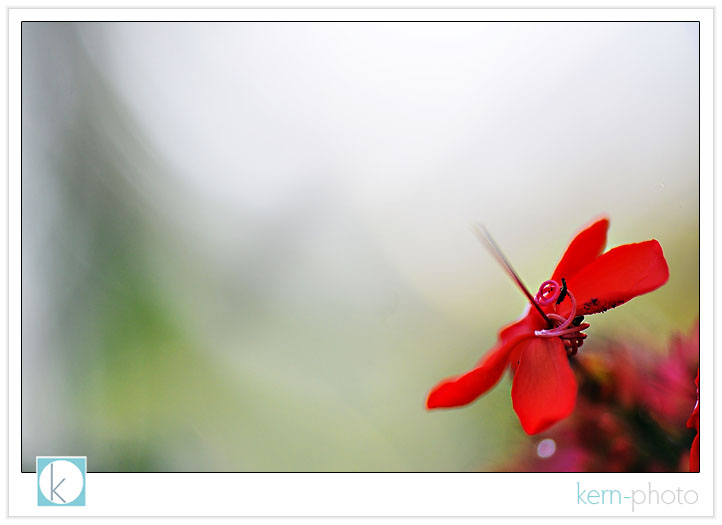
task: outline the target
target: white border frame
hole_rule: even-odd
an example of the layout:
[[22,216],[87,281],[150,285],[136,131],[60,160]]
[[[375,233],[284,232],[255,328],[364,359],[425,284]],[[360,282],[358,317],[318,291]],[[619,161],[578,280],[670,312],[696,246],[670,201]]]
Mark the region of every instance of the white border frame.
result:
[[[708,284],[700,285],[700,326],[702,403],[701,422],[705,434],[701,442],[702,471],[698,474],[402,474],[269,474],[87,474],[87,507],[37,507],[36,474],[21,474],[20,439],[21,238],[20,117],[20,28],[22,21],[45,20],[147,20],[249,20],[602,20],[699,20],[700,32],[700,282],[712,284],[713,244],[713,9],[435,9],[216,9],[212,10],[118,9],[12,9],[8,10],[9,136],[8,228],[9,268],[8,336],[9,352],[8,512],[10,516],[514,516],[713,516],[713,372],[712,287]],[[577,481],[586,489],[617,489],[626,495],[632,490],[669,490],[695,491],[699,498],[695,505],[638,505],[633,514],[629,505],[577,505]]]

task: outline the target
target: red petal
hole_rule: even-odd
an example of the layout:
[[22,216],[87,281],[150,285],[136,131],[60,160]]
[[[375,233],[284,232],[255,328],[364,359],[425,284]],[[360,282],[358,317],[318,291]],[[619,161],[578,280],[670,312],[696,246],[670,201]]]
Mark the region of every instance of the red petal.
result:
[[519,360],[519,365],[514,377],[511,394],[514,408],[525,431],[529,434],[536,434],[545,430],[553,424],[568,416],[574,409],[577,392],[577,383],[570,367],[563,342],[558,338],[542,338],[536,337],[525,340],[518,345],[522,348]]
[[695,437],[691,447],[690,455],[689,460],[689,466],[690,472],[700,472],[700,437],[699,432]]
[[693,428],[699,431],[700,422],[700,418],[699,399],[696,404],[692,413],[688,419],[686,423],[686,427],[691,429]]
[[[538,312],[527,302],[527,307],[519,320],[501,329],[498,335],[500,341],[504,342],[516,337],[524,336],[528,337],[533,336],[534,331],[548,328],[545,322]],[[509,356],[509,362],[512,372],[515,373],[521,349],[521,345],[516,345]]]
[[498,333],[498,337],[500,341],[507,341],[522,335],[533,335],[534,330],[540,330],[546,327],[545,323],[540,314],[527,303],[526,309],[518,320],[502,328]]
[[[609,251],[600,256],[568,280],[568,288],[574,295],[577,301],[578,315],[585,315],[602,312],[622,304],[635,297],[652,291],[660,287],[668,280],[669,274],[668,267],[660,245],[655,239],[645,242],[620,246]],[[568,315],[571,305],[566,299],[558,309],[560,314]]]
[[583,268],[599,257],[605,248],[607,232],[609,225],[609,221],[606,217],[594,222],[579,232],[570,243],[561,259],[557,265],[552,277],[558,283],[563,276],[568,280]]
[[464,374],[443,380],[432,389],[428,396],[426,404],[427,409],[455,407],[465,405],[472,402],[491,388],[499,381],[508,363],[508,357],[512,350],[521,340],[530,337],[530,333],[499,343],[491,350],[487,354],[479,366]]

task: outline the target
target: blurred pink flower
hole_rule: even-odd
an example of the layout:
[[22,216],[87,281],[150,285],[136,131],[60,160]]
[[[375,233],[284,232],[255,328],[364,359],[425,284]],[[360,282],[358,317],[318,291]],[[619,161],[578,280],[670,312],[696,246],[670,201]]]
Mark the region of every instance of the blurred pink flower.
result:
[[652,415],[657,419],[660,424],[678,427],[685,423],[689,414],[690,400],[693,404],[697,393],[690,379],[698,369],[699,339],[699,326],[698,321],[687,336],[677,335],[673,337],[668,355],[654,365],[646,381],[642,382],[644,386],[643,400]]
[[[538,435],[536,440],[530,442],[518,461],[500,466],[501,471],[559,472],[659,472],[684,470],[691,439],[687,427],[699,429],[699,404],[688,421],[689,411],[697,397],[689,379],[698,367],[699,341],[699,326],[696,322],[689,334],[672,336],[667,353],[662,355],[644,343],[616,342],[588,349],[578,360],[574,368],[579,382],[579,396],[574,414],[550,431]],[[689,455],[690,470],[698,469],[698,436]],[[542,455],[539,448],[543,442],[553,442],[553,447],[545,446]]]

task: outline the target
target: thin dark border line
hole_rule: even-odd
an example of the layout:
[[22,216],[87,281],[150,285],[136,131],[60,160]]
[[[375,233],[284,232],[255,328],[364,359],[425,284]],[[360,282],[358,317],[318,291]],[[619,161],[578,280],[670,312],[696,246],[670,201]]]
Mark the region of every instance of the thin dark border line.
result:
[[[7,117],[6,128],[7,137],[6,152],[7,173],[6,186],[7,205],[6,212],[6,233],[8,241],[8,263],[6,271],[6,288],[8,293],[6,298],[7,324],[7,331],[6,335],[8,352],[6,358],[6,362],[8,374],[6,389],[8,422],[7,431],[7,453],[8,465],[6,477],[8,496],[9,502],[10,480],[10,420],[10,383],[9,379],[10,373],[10,279],[10,166],[10,61],[10,18],[8,9],[6,19],[6,61],[8,69],[8,88],[6,104],[6,113]],[[20,415],[21,419],[20,440],[20,462],[22,475],[22,345],[20,355],[21,365],[21,400]],[[21,265],[21,313],[22,311],[22,263]],[[21,125],[21,153],[22,151],[22,123]],[[21,75],[21,99],[22,97],[22,73]],[[22,23],[21,25],[21,48],[22,46]],[[21,316],[21,334],[22,332],[22,314]],[[21,243],[21,260],[22,258],[22,241]],[[22,178],[22,166],[21,168],[21,180]],[[21,182],[21,193],[22,191],[22,180]]]
[[[20,120],[20,208],[21,247],[20,262],[20,320],[20,395],[20,459],[21,473],[23,473],[22,466],[23,435],[22,437],[23,420],[22,397],[23,387],[22,383],[23,375],[23,367],[22,334],[23,330],[22,301],[23,294],[22,277],[23,266],[22,261],[22,193],[23,183],[22,185],[23,143],[22,109],[23,88],[22,84],[23,80],[22,43],[23,24],[21,21],[20,34],[20,97],[21,101]],[[8,68],[9,70],[10,34],[8,30]],[[9,264],[8,266],[8,291],[10,281]],[[8,190],[8,214],[9,212],[10,194]],[[10,102],[10,94],[8,89],[8,109]],[[8,389],[9,387],[9,380],[10,370],[8,365]],[[8,342],[9,338],[10,326],[8,326]],[[10,431],[10,425],[8,421],[8,435]],[[8,410],[9,408],[10,399],[8,396]],[[8,447],[10,447],[10,439],[8,439]],[[8,351],[8,364],[9,358],[10,351]],[[9,314],[9,303],[8,301],[8,316]],[[8,187],[10,177],[8,175]],[[9,241],[9,229],[8,231],[8,243]],[[9,15],[8,17],[8,28],[9,26]],[[8,117],[8,127],[10,120]],[[9,155],[8,157],[8,167],[9,165]],[[8,466],[10,459],[8,456]],[[9,227],[9,218],[8,220],[8,229]],[[11,470],[8,467],[8,472]]]
[[[343,20],[339,21],[317,20],[300,21],[296,20],[222,21],[187,20],[171,21],[112,20],[108,21],[33,20],[20,22],[21,28],[20,33],[21,73],[20,84],[21,114],[20,125],[21,129],[20,138],[21,153],[20,158],[21,183],[20,188],[20,201],[22,205],[22,24],[47,23],[81,23],[85,24],[104,23],[152,23],[156,24],[179,23],[226,23],[230,24],[243,23],[422,23],[576,23],[696,23],[698,30],[698,188],[698,217],[699,273],[701,281],[701,102],[701,20],[663,20],[659,21],[641,20],[584,20],[580,21],[568,20],[525,20],[521,21],[493,20],[424,20],[420,21],[408,20]],[[85,471],[89,474],[269,474],[403,474],[520,474],[528,475],[543,474],[573,475],[584,474],[609,474],[606,472],[576,472],[518,471],[508,472],[486,471],[149,471],[143,472],[119,471]],[[20,258],[21,290],[20,298],[21,312],[20,378],[21,398],[20,418],[21,422],[20,437],[21,474],[36,474],[36,472],[22,470],[22,450],[23,446],[22,431],[22,252],[22,216],[21,218],[21,254]],[[700,473],[688,472],[673,472],[653,473],[657,475],[699,474]],[[9,241],[9,176],[8,178],[8,243]],[[701,310],[701,282],[700,282],[698,310]],[[701,345],[698,349],[698,360],[701,366]],[[8,154],[9,150],[10,123],[8,118]],[[10,96],[8,92],[7,106],[9,115]],[[10,404],[9,387],[8,381],[8,413]],[[627,472],[622,474],[638,474],[647,472]],[[9,30],[8,32],[8,68],[9,64]],[[7,282],[9,287],[10,275],[8,266]],[[8,349],[9,345],[9,319],[8,321]],[[8,375],[10,374],[8,351]],[[306,9],[328,9],[326,8],[302,8]],[[10,306],[8,293],[8,316]],[[8,460],[10,453],[8,440]],[[384,9],[403,9],[388,7]],[[8,174],[9,172],[9,154],[8,156]],[[258,8],[240,8],[244,9],[260,9]],[[157,9],[148,7],[142,9]],[[8,424],[8,439],[10,429]],[[591,7],[583,9],[596,9]]]

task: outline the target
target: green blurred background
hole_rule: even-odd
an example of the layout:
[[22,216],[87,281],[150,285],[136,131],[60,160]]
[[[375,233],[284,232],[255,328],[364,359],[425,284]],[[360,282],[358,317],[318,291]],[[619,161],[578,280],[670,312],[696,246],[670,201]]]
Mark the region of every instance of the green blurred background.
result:
[[695,23],[235,23],[22,23],[22,465],[33,472],[36,455],[87,455],[89,471],[458,471],[491,469],[527,441],[511,407],[508,378],[478,402],[464,409],[426,413],[425,394],[441,378],[468,370],[494,342],[497,329],[519,316],[525,300],[474,237],[469,225],[484,221],[531,289],[548,277],[574,231],[602,212],[611,217],[609,246],[655,238],[662,244],[672,274],[666,287],[591,320],[590,338],[645,337],[662,350],[670,333],[688,330],[699,311],[698,29]]

